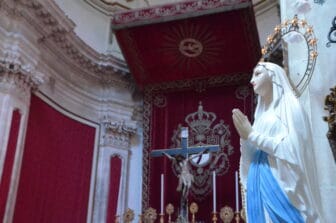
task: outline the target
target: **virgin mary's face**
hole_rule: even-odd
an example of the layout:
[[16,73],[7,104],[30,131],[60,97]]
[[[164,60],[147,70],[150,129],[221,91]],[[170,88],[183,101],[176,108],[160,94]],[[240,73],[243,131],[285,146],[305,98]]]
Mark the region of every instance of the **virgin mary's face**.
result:
[[265,96],[266,94],[270,93],[270,90],[272,90],[272,79],[268,73],[267,69],[263,66],[258,64],[254,70],[251,81],[250,82],[252,85],[255,93],[261,95],[261,96]]

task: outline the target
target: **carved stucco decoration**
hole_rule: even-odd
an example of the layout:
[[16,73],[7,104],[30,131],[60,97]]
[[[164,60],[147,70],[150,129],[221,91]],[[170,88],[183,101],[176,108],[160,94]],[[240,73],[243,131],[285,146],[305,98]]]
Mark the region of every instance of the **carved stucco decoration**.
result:
[[102,137],[102,145],[105,146],[115,146],[119,148],[123,148],[127,149],[130,147],[130,143],[131,137],[132,136],[136,133],[137,129],[134,123],[126,123],[124,120],[120,121],[113,121],[110,117],[106,116],[102,119],[101,123],[103,132]]
[[323,108],[329,112],[329,116],[323,118],[328,124],[329,130],[327,133],[327,137],[329,141],[334,157],[334,158],[336,162],[336,85],[335,87],[330,89],[331,91],[331,93],[325,97],[325,108]]
[[29,1],[25,0],[15,1],[15,5],[13,0],[4,0],[0,6],[0,9],[13,16],[23,18],[33,28],[40,34],[40,38],[38,39],[38,43],[43,45],[54,53],[57,57],[62,58],[63,62],[75,65],[73,67],[80,71],[77,75],[82,75],[87,79],[100,82],[100,83],[105,85],[126,88],[132,88],[132,83],[126,63],[122,60],[111,55],[102,54],[97,52],[80,39],[74,31],[75,25],[63,12],[53,0],[46,0],[42,1],[38,0],[33,0]]
[[16,94],[21,100],[25,101],[29,101],[30,96],[32,91],[36,91],[40,85],[45,84],[50,79],[36,69],[34,65],[27,63],[23,62],[23,61],[15,51],[11,51],[13,52],[8,52],[0,58],[0,87],[3,89],[1,90],[11,94]]

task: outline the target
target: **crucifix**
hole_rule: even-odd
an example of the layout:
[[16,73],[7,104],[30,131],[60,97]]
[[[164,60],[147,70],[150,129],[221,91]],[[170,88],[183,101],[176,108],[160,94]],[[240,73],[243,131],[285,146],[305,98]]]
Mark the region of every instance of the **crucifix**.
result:
[[[211,152],[216,152],[220,149],[219,145],[206,145],[190,147],[188,145],[188,127],[181,127],[181,148],[163,149],[155,150],[151,151],[151,157],[158,157],[165,156],[174,162],[177,162],[180,168],[179,179],[179,184],[176,191],[181,191],[180,208],[180,212],[178,218],[178,222],[188,222],[188,193],[192,183],[193,177],[189,169],[189,163],[190,159],[193,159],[197,157],[201,157],[204,153]],[[178,160],[177,157],[183,157],[183,160]],[[188,157],[192,154],[193,156]]]

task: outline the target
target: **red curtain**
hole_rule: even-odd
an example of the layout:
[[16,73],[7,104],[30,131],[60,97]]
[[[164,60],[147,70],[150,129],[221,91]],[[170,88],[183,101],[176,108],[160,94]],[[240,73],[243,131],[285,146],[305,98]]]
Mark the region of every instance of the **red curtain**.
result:
[[66,116],[57,111],[36,96],[32,96],[23,158],[16,203],[13,223],[85,223],[87,216],[93,153],[94,149],[95,132],[95,128],[85,125]]
[[[203,82],[198,82],[191,84],[186,81],[176,84],[167,85],[164,87],[151,88],[147,89],[145,97],[145,117],[144,121],[145,155],[144,161],[145,165],[144,172],[144,184],[148,183],[148,187],[144,187],[144,208],[153,207],[159,212],[160,208],[160,175],[162,172],[165,176],[165,182],[164,201],[165,205],[172,203],[175,208],[174,220],[177,216],[180,199],[180,193],[176,191],[178,179],[172,168],[171,162],[167,157],[155,158],[150,158],[150,150],[172,148],[173,143],[172,138],[179,124],[185,127],[189,127],[189,144],[197,143],[195,139],[190,138],[192,126],[184,120],[188,114],[197,112],[200,101],[205,112],[213,112],[218,117],[210,124],[211,128],[222,121],[228,127],[229,133],[227,137],[232,148],[228,145],[222,148],[226,156],[222,157],[215,168],[223,168],[216,178],[217,196],[217,213],[225,204],[235,208],[235,178],[234,173],[238,169],[240,156],[239,145],[239,137],[233,126],[232,119],[232,108],[238,108],[243,111],[250,117],[253,109],[252,100],[253,96],[252,91],[248,86],[247,79],[241,79],[234,84],[234,78],[231,76],[232,85],[213,85],[211,81]],[[206,194],[200,195],[192,191],[189,196],[189,206],[194,200],[199,206],[199,210],[196,216],[197,221],[211,222],[211,214],[213,209],[212,198],[212,188],[211,175],[207,191],[202,191]],[[200,171],[208,171],[207,169],[215,159],[212,159],[212,161],[204,167],[196,169],[195,172]]]
[[7,200],[9,191],[12,172],[15,156],[20,125],[21,117],[19,110],[14,110],[12,116],[11,126],[7,148],[3,171],[0,183],[0,221],[2,222],[4,217]]
[[115,221],[115,216],[121,214],[117,212],[118,198],[121,173],[121,167],[122,161],[119,157],[115,156],[113,156],[110,161],[110,172],[109,189],[109,193],[107,217],[107,223],[114,223]]

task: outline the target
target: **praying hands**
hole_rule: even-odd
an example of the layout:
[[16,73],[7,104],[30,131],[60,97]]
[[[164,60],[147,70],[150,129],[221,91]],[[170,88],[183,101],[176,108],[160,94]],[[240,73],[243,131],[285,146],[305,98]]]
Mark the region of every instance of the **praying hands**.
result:
[[242,139],[246,140],[251,132],[252,132],[252,127],[250,122],[246,116],[240,110],[235,108],[235,109],[232,110],[232,116],[234,125],[238,133]]

